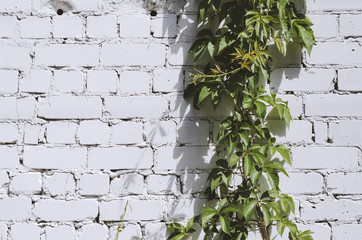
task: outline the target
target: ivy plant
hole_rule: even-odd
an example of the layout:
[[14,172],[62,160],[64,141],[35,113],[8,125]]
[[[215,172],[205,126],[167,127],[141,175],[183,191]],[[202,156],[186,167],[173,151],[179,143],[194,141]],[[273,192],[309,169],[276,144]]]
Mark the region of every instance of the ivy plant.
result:
[[[292,197],[282,193],[279,188],[279,173],[288,176],[283,163],[291,164],[290,151],[286,146],[276,143],[276,138],[272,136],[266,125],[268,109],[275,109],[279,117],[288,127],[292,119],[287,103],[271,92],[267,92],[265,86],[269,79],[271,65],[273,61],[270,51],[272,47],[277,48],[285,56],[288,43],[300,44],[310,54],[315,41],[310,20],[303,14],[297,11],[293,3],[288,0],[201,0],[198,10],[200,25],[203,29],[199,32],[190,52],[193,56],[195,66],[199,66],[207,60],[206,66],[193,75],[193,81],[185,91],[185,97],[193,97],[193,104],[196,109],[200,109],[200,104],[208,98],[215,109],[222,103],[229,102],[232,113],[221,122],[217,138],[217,145],[226,147],[224,156],[216,162],[216,167],[210,173],[208,178],[210,185],[207,191],[210,197],[219,199],[217,207],[204,207],[200,214],[189,220],[186,227],[179,223],[167,224],[173,231],[168,240],[179,240],[189,238],[199,224],[205,233],[205,239],[233,239],[238,240],[247,239],[249,230],[258,230],[264,240],[271,240],[271,226],[275,226],[279,235],[288,234],[288,238],[294,240],[312,240],[311,231],[300,231],[295,223],[290,220],[290,214],[296,212]],[[265,178],[269,186],[266,190],[261,187],[261,178]],[[237,176],[242,179],[240,184],[233,186],[232,181]],[[232,101],[223,101],[228,97]]]

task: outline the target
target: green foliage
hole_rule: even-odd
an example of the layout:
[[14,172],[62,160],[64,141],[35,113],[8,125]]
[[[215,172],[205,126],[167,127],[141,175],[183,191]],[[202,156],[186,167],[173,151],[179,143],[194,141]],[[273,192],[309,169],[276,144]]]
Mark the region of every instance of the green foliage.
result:
[[[272,44],[285,56],[288,42],[298,43],[310,53],[315,42],[310,20],[304,15],[297,12],[293,4],[288,0],[201,0],[199,7],[199,20],[202,26],[212,22],[216,28],[202,30],[198,33],[197,38],[190,50],[190,54],[193,54],[195,66],[199,65],[201,58],[208,58],[209,62],[205,67],[203,72],[199,71],[193,76],[193,81],[185,91],[185,97],[193,97],[194,108],[199,109],[202,102],[209,98],[213,107],[217,108],[223,98],[231,98],[232,115],[221,121],[216,144],[226,144],[226,155],[217,161],[208,178],[210,185],[208,192],[220,199],[217,207],[204,207],[200,214],[189,221],[186,227],[178,223],[172,223],[167,226],[175,230],[168,240],[186,239],[195,231],[194,226],[198,222],[208,238],[246,240],[249,232],[256,224],[265,240],[270,240],[270,226],[276,225],[277,232],[282,236],[287,229],[289,240],[312,240],[310,231],[301,232],[294,223],[289,220],[289,215],[295,211],[293,199],[289,196],[280,192],[279,185],[279,173],[288,176],[283,164],[291,164],[290,151],[286,146],[275,143],[276,139],[270,135],[270,130],[265,126],[268,113],[271,109],[275,110],[288,127],[292,118],[287,103],[271,92],[267,93],[264,86],[269,77],[272,60],[269,49]],[[232,178],[236,175],[241,176],[243,182],[235,187],[230,185]],[[271,188],[261,189],[261,177],[265,178]],[[276,158],[276,153],[281,159]]]

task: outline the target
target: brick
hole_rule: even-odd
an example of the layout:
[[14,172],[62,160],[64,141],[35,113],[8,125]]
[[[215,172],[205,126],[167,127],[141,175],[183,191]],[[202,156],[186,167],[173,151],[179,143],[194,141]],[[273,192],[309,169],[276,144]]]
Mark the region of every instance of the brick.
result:
[[153,164],[153,154],[152,149],[148,148],[126,147],[111,147],[109,148],[90,148],[88,155],[88,167],[91,169],[150,169]]
[[310,230],[313,232],[313,239],[324,240],[330,240],[331,238],[331,230],[330,226],[326,223],[319,224],[317,223],[313,223],[307,225],[297,224],[299,230],[303,231]]
[[347,239],[352,240],[356,240],[360,239],[360,234],[362,230],[362,225],[358,224],[343,224],[341,225],[333,226],[333,236],[335,240],[343,240]]
[[359,150],[355,148],[339,147],[309,147],[305,148],[299,147],[292,149],[293,163],[293,167],[301,169],[353,169],[358,166]]
[[108,231],[108,227],[100,224],[88,224],[83,226],[80,229],[80,240],[93,240],[106,239],[106,238]]
[[100,63],[98,57],[99,47],[96,45],[74,44],[54,44],[47,46],[43,46],[39,45],[35,47],[35,64],[41,66],[96,66]]
[[80,177],[78,184],[79,192],[81,195],[94,196],[98,196],[107,195],[109,191],[109,176],[106,174],[85,174]]
[[182,65],[193,65],[193,60],[192,55],[188,54],[189,51],[192,45],[193,44],[185,43],[173,43],[175,44],[171,44],[168,50],[167,57],[168,63],[171,65],[179,66]]
[[89,0],[85,1],[81,0],[73,0],[72,2],[74,3],[75,11],[78,12],[78,11],[83,12],[88,12],[97,11],[99,10],[98,1],[99,0]]
[[183,121],[179,127],[178,128],[178,142],[184,144],[192,144],[203,145],[207,145],[209,141],[209,122],[207,121],[203,121],[199,120],[201,121]]
[[35,93],[46,93],[49,91],[50,87],[50,83],[51,73],[50,71],[42,70],[34,70],[30,71],[29,76],[25,77],[20,83],[20,89],[22,92]]
[[49,119],[93,119],[102,117],[102,103],[101,98],[93,96],[53,96],[39,99],[38,117]]
[[289,68],[278,68],[272,72],[271,77],[271,83],[272,87],[279,92],[290,91],[299,91],[306,92],[304,91],[320,92],[324,92],[329,91],[334,89],[334,85],[333,81],[336,77],[335,71],[332,69],[311,69]]
[[32,119],[35,115],[35,98],[31,97],[20,98],[10,97],[0,97],[0,119]]
[[30,0],[2,0],[0,4],[0,12],[6,12],[4,13],[13,12],[25,12],[23,13],[29,12],[31,11],[32,3],[32,1]]
[[308,12],[309,11],[334,11],[355,10],[362,10],[362,2],[361,2],[357,0],[340,1],[336,0],[321,0],[317,1],[311,0],[306,0],[306,4]]
[[184,81],[183,83],[184,74],[182,70],[178,69],[166,70],[168,69],[156,69],[158,70],[154,70],[153,83],[153,91],[156,92],[174,92],[183,91],[183,87]]
[[359,117],[357,116],[362,116],[362,109],[359,104],[362,100],[362,94],[348,95],[324,94],[319,95],[310,95],[306,96],[305,107],[305,112],[306,116],[354,116]]
[[132,174],[127,174],[119,176],[119,177],[112,180],[110,188],[110,192],[115,195],[119,196],[136,195],[142,194],[143,190],[144,181],[144,177],[142,175],[136,174],[130,173]]
[[98,70],[91,70],[93,71],[88,71],[87,76],[87,91],[93,93],[99,93],[104,94],[115,93],[117,92],[118,78],[117,73],[114,71]]
[[176,37],[177,33],[177,19],[176,15],[172,14],[160,14],[155,17],[156,18],[151,19],[151,32],[153,33],[153,37],[158,38],[172,38]]
[[[89,219],[90,220],[94,220],[98,213],[98,204],[96,200],[92,200],[86,199],[69,201],[49,199],[42,199],[35,203],[33,210],[33,214],[37,217],[44,221],[81,221]],[[53,211],[49,211],[50,208]]]
[[154,145],[164,144],[171,143],[175,143],[176,141],[176,123],[172,121],[150,121],[145,124],[145,129],[146,141]]
[[318,143],[326,143],[328,139],[328,128],[327,123],[317,121],[319,122],[313,122],[315,137],[315,142]]
[[87,35],[88,37],[99,38],[116,38],[117,36],[117,17],[115,16],[110,15],[106,16],[88,16],[87,19]]
[[[9,183],[9,176],[7,172],[5,171],[0,171],[0,188],[1,188],[5,187],[3,186]],[[7,192],[7,189],[6,190]]]
[[361,178],[361,174],[359,173],[331,173],[327,178],[327,185],[328,189],[331,193],[338,194],[361,194],[362,192],[362,185],[358,184]]
[[143,141],[143,130],[142,123],[140,122],[121,122],[111,127],[111,142],[114,144],[133,144],[142,143]]
[[108,125],[108,124],[97,120],[93,121],[82,121],[79,126],[77,134],[79,139],[80,143],[84,145],[101,144],[108,144],[110,140],[110,136],[111,130]]
[[284,121],[280,120],[268,120],[266,126],[269,129],[272,136],[276,137],[277,141],[280,142],[285,142],[298,143],[302,142],[311,143],[312,141],[312,125],[311,123],[307,121],[303,121],[295,120],[291,122],[290,123],[289,130]]
[[39,240],[40,238],[40,229],[36,223],[17,223],[13,225],[12,224],[10,233],[11,235],[13,240],[21,240],[25,239],[30,240]]
[[83,21],[84,21],[82,17],[76,16],[54,16],[53,19],[53,37],[56,38],[81,38],[84,36]]
[[17,133],[18,135],[18,129],[16,124],[12,123],[0,123],[0,143],[16,143],[18,138]]
[[120,86],[121,92],[128,94],[140,94],[144,93],[146,94],[150,92],[150,76],[149,74],[145,72],[135,71],[125,71],[127,72],[122,72],[120,76]]
[[308,204],[306,202],[303,206],[301,215],[303,219],[307,220],[322,221],[326,220],[329,221],[336,221],[334,220],[345,221],[356,220],[360,217],[360,213],[362,210],[362,205],[359,201],[345,200],[341,200],[327,199],[329,200],[322,201],[316,204]]
[[49,122],[49,123],[46,129],[47,142],[49,143],[62,144],[74,144],[75,142],[75,138],[78,125],[75,123],[71,122],[59,121],[60,122],[57,121],[53,122]]
[[160,195],[167,194],[179,194],[180,192],[180,186],[176,176],[165,176],[155,175],[151,175],[146,178],[147,191],[149,195],[150,194]]
[[16,221],[20,221],[28,219],[31,217],[31,199],[29,198],[8,198],[4,199],[0,199],[0,220],[7,221],[11,220]]
[[82,148],[78,147],[77,148],[63,147],[52,148],[50,147],[37,146],[33,147],[24,147],[24,165],[30,168],[35,169],[69,169],[67,170],[76,169],[80,169],[85,167],[86,163],[87,155],[86,148]]
[[[128,220],[132,221],[147,220],[157,220],[162,218],[164,214],[165,208],[165,202],[161,200],[139,200],[133,199],[128,201],[132,208],[132,212],[128,211],[124,218],[127,222]],[[104,202],[100,202],[100,219],[104,221],[120,221],[122,217],[122,213],[126,204],[126,200],[113,200],[115,201]]]
[[75,240],[75,230],[73,226],[63,225],[58,225],[60,226],[50,227],[46,227],[45,230],[46,239],[59,240]]
[[75,182],[74,177],[72,174],[64,173],[55,173],[51,176],[47,176],[45,179],[44,185],[51,195],[52,196],[60,195],[73,194],[75,193]]
[[358,68],[359,69],[342,69],[338,71],[338,89],[344,91],[362,91],[362,83],[361,79],[362,73],[362,69]]
[[0,36],[2,38],[13,38],[17,37],[18,33],[17,20],[16,16],[0,16],[0,29],[2,29]]
[[169,219],[176,220],[189,219],[199,213],[204,206],[209,205],[207,206],[214,205],[211,201],[209,202],[205,199],[198,199],[194,198],[192,199],[180,199],[168,202],[168,211],[167,211]]
[[37,39],[48,38],[50,35],[51,26],[49,17],[40,18],[37,16],[30,16],[20,21],[20,34],[21,38],[32,38]]
[[200,193],[204,192],[209,185],[207,182],[207,179],[209,174],[207,173],[199,173],[197,174],[185,173],[180,176],[182,186],[183,194],[189,194]]
[[111,118],[131,119],[132,118],[161,118],[167,115],[168,109],[168,102],[161,96],[144,96],[124,97],[112,96],[110,97],[105,97],[105,106],[106,110],[110,113]]
[[361,129],[362,125],[362,121],[356,120],[344,120],[346,121],[341,121],[329,124],[329,135],[333,142],[333,143],[337,144],[348,145],[357,145],[361,146],[362,144],[362,132],[358,130]]
[[358,15],[342,14],[340,16],[340,35],[343,36],[361,36],[362,34],[362,29],[361,31],[362,26],[361,23],[362,19],[362,15],[360,14]]
[[4,223],[0,223],[0,239],[2,238],[4,240],[8,240],[7,234],[8,230],[8,226]]
[[[136,224],[127,224],[119,235],[120,238],[125,239],[142,239],[142,233],[140,225]],[[117,229],[113,228],[113,232],[116,233],[117,231]],[[113,233],[110,234],[113,235]]]
[[[269,50],[273,60],[273,64],[277,66],[282,65],[282,66],[287,65],[298,65],[298,67],[301,63],[302,55],[301,56],[302,50],[299,44],[291,42],[287,44],[286,49],[286,56],[279,52],[278,48],[274,45],[270,45],[268,50]],[[314,47],[313,50],[314,52]]]
[[1,72],[0,70],[0,93],[4,93],[13,94],[18,92],[18,72],[16,71],[6,71],[2,70]]
[[26,68],[30,68],[32,61],[30,55],[30,48],[24,47],[19,47],[9,46],[1,44],[0,47],[0,53],[1,51],[0,60],[0,67],[3,68],[21,69]]
[[212,169],[215,165],[214,152],[215,148],[203,147],[163,147],[157,149],[155,153],[155,169],[159,171],[171,170],[196,169]]
[[323,176],[317,173],[288,173],[289,177],[289,178],[283,174],[279,174],[280,180],[280,188],[283,192],[293,194],[319,194],[323,192],[323,188],[324,184]]
[[103,44],[101,48],[101,64],[105,66],[164,66],[166,57],[166,52],[165,45],[161,44]]
[[[320,43],[316,46],[314,46],[311,55],[306,57],[306,62],[309,64],[319,64],[348,65],[361,64],[362,62],[360,57],[362,53],[362,47],[358,43],[350,42],[328,42],[326,43]],[[325,54],[329,52],[333,52],[333,55]]]
[[10,190],[12,193],[17,194],[38,194],[41,192],[42,188],[42,178],[41,173],[27,173],[23,174],[19,174],[15,176],[11,179]]
[[54,85],[53,85],[56,91],[67,93],[79,93],[83,92],[85,86],[85,82],[83,77],[83,73],[80,71],[54,71]]
[[182,37],[195,38],[199,30],[197,27],[198,23],[198,19],[197,15],[186,15],[182,14],[178,22],[179,28],[179,33]]
[[149,240],[166,239],[167,239],[169,234],[167,230],[167,226],[163,223],[146,223],[145,228],[145,238]]
[[312,28],[314,32],[315,37],[318,38],[330,38],[337,37],[338,32],[337,15],[333,15],[329,14],[330,15],[310,15],[308,16],[312,22],[313,24]]
[[2,146],[0,146],[0,168],[3,169],[11,169],[16,168],[20,165],[18,153],[16,148],[12,147]]
[[137,37],[138,38],[146,38],[150,36],[150,19],[149,15],[142,15],[138,14],[140,15],[128,15],[120,16],[118,17],[118,21],[120,25],[120,36],[123,38]]

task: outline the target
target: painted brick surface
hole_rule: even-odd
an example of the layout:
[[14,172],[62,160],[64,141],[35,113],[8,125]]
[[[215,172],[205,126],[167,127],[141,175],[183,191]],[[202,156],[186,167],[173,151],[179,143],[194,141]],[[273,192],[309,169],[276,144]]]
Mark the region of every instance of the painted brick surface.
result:
[[[168,239],[165,222],[176,220],[185,221],[206,204],[215,204],[206,201],[203,192],[208,185],[207,178],[217,159],[215,145],[219,122],[231,112],[225,106],[214,111],[205,101],[201,111],[193,109],[189,99],[183,99],[183,91],[193,69],[192,59],[187,53],[197,33],[197,1],[156,1],[157,16],[151,16],[150,1],[69,0],[1,0],[0,6],[0,237],[4,240],[61,240],[114,240],[127,199],[132,207],[132,212],[128,209],[120,239],[157,240]],[[276,47],[270,46],[275,62],[268,87],[289,103],[293,120],[288,131],[271,108],[267,124],[278,141],[292,147],[293,165],[287,169],[290,177],[280,176],[281,189],[295,197],[297,206],[295,217],[301,228],[315,231],[314,238],[321,240],[359,240],[361,231],[362,191],[359,183],[362,178],[362,109],[362,49],[361,44],[362,30],[362,2],[358,0],[306,0],[305,7],[302,1],[295,1],[299,10],[305,9],[314,24],[313,28],[316,32],[317,44],[309,56],[295,44],[289,44],[287,57],[276,53]],[[203,234],[197,232],[191,239],[203,240]],[[260,235],[251,233],[250,239],[261,240]],[[59,9],[63,10],[63,15],[56,14]]]

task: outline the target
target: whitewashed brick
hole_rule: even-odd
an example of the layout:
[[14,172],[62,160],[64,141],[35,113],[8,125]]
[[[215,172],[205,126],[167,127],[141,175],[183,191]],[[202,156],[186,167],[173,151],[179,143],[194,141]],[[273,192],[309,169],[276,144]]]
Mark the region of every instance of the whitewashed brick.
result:
[[7,221],[9,220],[20,221],[28,219],[31,217],[31,199],[29,198],[8,198],[4,199],[0,199],[0,220],[4,220]]
[[40,229],[36,223],[17,223],[13,225],[12,224],[10,233],[11,235],[13,240],[21,240],[25,239],[30,240],[39,240],[40,238]]
[[[165,209],[165,202],[161,200],[140,200],[132,199],[128,201],[132,208],[132,212],[128,210],[123,220],[139,221],[140,220],[153,220],[162,219]],[[104,202],[100,202],[100,219],[104,221],[119,221],[121,220],[125,205],[127,200],[113,200],[115,201]]]
[[1,146],[0,147],[0,168],[5,169],[9,169],[16,168],[20,165],[19,158],[17,151],[17,149],[13,147]]
[[55,173],[51,176],[46,176],[44,185],[52,196],[61,195],[66,195],[67,193],[72,194],[75,192],[75,183],[74,176],[70,174],[66,173]]
[[[302,98],[294,95],[280,95],[282,94],[278,95],[278,98],[280,98],[284,101],[287,101],[290,111],[291,115],[293,118],[297,118],[301,116],[303,113],[303,103]],[[274,119],[280,119],[278,111],[275,109],[272,110],[272,111],[268,113],[267,118]]]
[[353,240],[359,240],[360,238],[360,234],[362,230],[362,225],[360,224],[343,224],[341,225],[333,226],[333,236],[335,240],[346,240],[344,239]]
[[144,177],[142,175],[136,174],[126,174],[119,176],[119,177],[112,180],[110,188],[110,192],[115,195],[127,196],[128,195],[137,195],[142,194],[143,190],[144,181]]
[[361,21],[362,23],[362,15],[360,14],[358,15],[342,14],[340,16],[340,32],[341,36],[361,36],[362,34],[362,29],[361,31],[362,26]]
[[[142,233],[140,225],[136,224],[129,224],[125,225],[122,231],[119,235],[119,238],[124,239],[133,239],[137,240],[142,239]],[[113,231],[116,235],[117,230],[118,229],[113,229]]]
[[7,240],[8,240],[7,234],[8,230],[8,228],[6,224],[4,223],[0,223],[0,239]]
[[161,118],[167,115],[168,109],[168,103],[164,97],[160,96],[142,96],[124,97],[120,97],[113,96],[109,97],[105,97],[105,108],[110,114],[112,118],[130,119],[133,118]]
[[145,129],[146,141],[152,144],[156,145],[160,144],[175,143],[176,141],[176,123],[172,121],[150,121],[145,124]]
[[121,122],[111,127],[111,142],[115,144],[134,144],[143,142],[143,130],[142,123],[140,122]]
[[106,174],[85,174],[80,177],[78,185],[80,195],[96,196],[107,195],[109,191],[109,176]]
[[99,47],[96,45],[74,44],[54,44],[47,46],[43,46],[39,45],[35,47],[35,64],[42,66],[97,66],[99,63],[98,55]]
[[99,38],[116,38],[117,36],[117,17],[115,16],[110,15],[106,16],[88,16],[87,19],[87,35],[88,37]]
[[53,19],[53,34],[54,38],[82,38],[84,35],[83,19],[81,17],[77,16],[54,16]]
[[117,73],[114,71],[98,70],[94,70],[92,71],[88,71],[87,76],[87,91],[93,93],[115,93],[117,92],[117,88],[118,78]]
[[[96,200],[92,200],[86,199],[69,201],[49,199],[42,199],[35,203],[33,210],[33,214],[37,217],[44,221],[80,221],[88,219],[92,220],[97,216],[98,212],[98,203]],[[50,208],[53,211],[49,211]]]
[[337,0],[321,0],[317,1],[311,0],[306,0],[306,4],[308,12],[309,11],[334,11],[355,10],[361,10],[362,8],[362,3],[358,0],[339,1]]
[[276,137],[277,141],[280,142],[285,142],[298,143],[302,142],[311,143],[312,141],[312,125],[310,122],[306,121],[295,120],[291,122],[290,123],[289,130],[284,121],[280,120],[268,120],[266,125],[269,129],[272,135],[272,136]]
[[362,69],[343,69],[338,71],[338,89],[344,91],[362,91],[362,83],[361,79],[362,73]]
[[16,143],[16,142],[18,138],[17,134],[18,132],[17,125],[13,123],[0,123],[0,143]]
[[142,15],[138,14],[139,15],[128,15],[120,16],[118,17],[118,21],[120,25],[120,36],[123,38],[135,37],[140,38],[146,38],[150,36],[150,16],[146,15]]
[[318,143],[326,143],[328,139],[328,128],[327,123],[322,122],[318,121],[313,123],[315,136],[315,142]]
[[92,169],[149,169],[153,164],[152,156],[153,154],[152,149],[148,148],[126,147],[112,147],[108,148],[90,148],[88,155],[88,167]]
[[71,2],[73,2],[75,7],[75,11],[87,12],[98,11],[99,7],[98,4],[99,6],[98,0],[86,0],[88,1],[80,0],[74,0]]
[[330,226],[326,223],[319,224],[317,223],[313,223],[307,225],[297,224],[299,230],[304,231],[309,230],[313,232],[312,237],[313,235],[313,239],[324,240],[330,240],[331,238],[331,230]]
[[319,95],[310,95],[306,96],[305,108],[305,112],[306,116],[354,116],[359,117],[357,116],[362,116],[362,109],[359,104],[362,100],[362,94],[345,95],[327,94],[323,94]]
[[209,202],[205,199],[198,199],[195,198],[191,199],[180,199],[168,202],[168,215],[170,219],[175,220],[188,219],[198,214],[201,210],[203,206],[209,205],[213,205],[213,202]]
[[164,14],[160,15],[157,15],[155,18],[151,19],[151,32],[153,33],[153,37],[160,38],[172,38],[176,37],[177,33],[177,19],[176,15],[172,14]]
[[167,239],[167,238],[169,234],[167,234],[167,228],[166,224],[162,223],[147,223],[145,226],[145,238],[149,240]]
[[146,178],[147,190],[148,194],[154,194],[158,195],[167,194],[179,194],[180,192],[180,186],[176,176],[169,176],[151,175]]
[[41,192],[42,188],[42,178],[41,173],[24,173],[26,174],[21,174],[14,176],[11,180],[10,186],[10,190],[12,193],[19,194],[37,194]]
[[184,75],[182,70],[179,69],[169,70],[158,69],[153,72],[154,73],[153,82],[153,91],[158,92],[171,92],[182,91],[183,89],[183,83],[184,85],[183,79]]
[[199,145],[204,145],[208,144],[209,140],[209,122],[207,121],[203,121],[199,120],[201,121],[183,121],[179,127],[178,128],[178,142],[185,144],[190,143],[196,144]]
[[145,72],[135,71],[125,71],[127,72],[122,72],[120,76],[120,86],[121,92],[123,92],[129,94],[134,94],[149,93],[150,89],[150,76],[149,74]]
[[163,147],[157,149],[155,153],[155,169],[160,171],[164,170],[173,169],[179,170],[188,169],[212,169],[215,165],[216,160],[214,154],[214,148],[204,147]]
[[317,173],[288,173],[289,177],[288,177],[283,174],[279,174],[280,180],[280,188],[283,192],[293,194],[317,194],[322,193],[324,184],[322,175],[321,175]]
[[42,70],[34,70],[30,71],[29,76],[25,77],[20,83],[20,89],[22,92],[35,93],[45,93],[49,91],[50,87],[50,83],[51,73],[50,71]]
[[87,155],[86,148],[71,148],[69,147],[55,148],[39,146],[33,147],[24,147],[24,165],[30,168],[37,169],[77,169],[84,168],[86,164]]
[[197,174],[185,173],[186,174],[182,174],[180,179],[181,179],[183,193],[185,194],[189,194],[200,193],[204,192],[209,185],[207,182],[207,179],[209,174],[207,173],[201,173]]
[[17,47],[1,44],[0,47],[0,67],[3,68],[11,68],[15,69],[30,68],[32,62],[30,54],[30,48],[24,47]]
[[2,38],[15,38],[18,34],[17,20],[16,16],[0,16],[0,27],[1,31],[0,36]]
[[183,37],[195,38],[199,29],[197,29],[198,21],[198,16],[196,15],[181,15],[181,16],[178,23],[179,25],[179,34]]
[[88,97],[86,96],[53,96],[39,99],[39,103],[38,116],[42,118],[53,119],[87,119],[102,118],[102,103],[101,98],[93,96]]
[[271,77],[271,84],[274,89],[280,92],[289,91],[321,91],[325,92],[334,89],[334,85],[333,81],[336,77],[335,71],[332,69],[311,69],[289,68],[278,68],[272,72]]
[[57,121],[53,122],[49,122],[49,123],[46,129],[47,142],[49,143],[64,144],[70,144],[75,143],[75,138],[78,125],[75,123],[71,122],[59,121],[60,122]]
[[329,126],[329,135],[333,142],[333,143],[337,144],[350,145],[362,145],[362,133],[360,130],[362,127],[362,121],[356,120],[350,120],[346,121],[341,121],[334,123],[330,123]]
[[0,171],[0,188],[4,187],[4,185],[9,183],[9,176],[7,172],[5,171]]
[[330,38],[337,37],[338,29],[337,19],[337,15],[333,15],[330,14],[326,15],[310,15],[308,16],[313,23],[312,29],[316,38]]
[[83,73],[80,71],[54,71],[54,85],[53,85],[56,91],[67,93],[79,93],[83,92],[85,84],[85,82],[83,78]]
[[18,91],[18,72],[16,71],[0,71],[0,93],[7,93],[11,94],[19,92]]
[[0,119],[32,119],[35,115],[35,98],[31,97],[20,98],[10,97],[0,97]]
[[278,49],[274,43],[274,45],[270,45],[268,50],[269,50],[272,56],[273,62],[273,64],[277,66],[280,65],[284,66],[287,65],[300,65],[302,56],[301,53],[302,51],[300,45],[296,43],[291,42],[287,44],[286,49],[286,55],[284,56]]
[[0,3],[0,12],[30,12],[31,10],[32,5],[32,1],[30,0],[2,0]]
[[300,147],[292,149],[293,163],[293,167],[301,169],[353,169],[358,166],[359,155],[360,151],[356,148],[338,147],[309,147],[305,148]]
[[74,227],[66,225],[58,225],[60,226],[50,227],[46,227],[45,230],[46,239],[53,240],[75,240],[75,231]]
[[24,19],[20,21],[20,34],[21,38],[36,38],[34,39],[48,38],[50,35],[50,31],[51,27],[50,22],[50,18],[48,17],[40,18],[37,16],[29,16]]
[[192,45],[193,44],[187,43],[173,43],[175,44],[171,44],[168,50],[167,56],[167,60],[170,65],[193,65],[193,60],[192,55],[188,54],[189,51]]
[[94,121],[82,121],[79,126],[77,134],[81,144],[87,145],[94,144],[105,144],[109,143],[110,139],[110,132],[111,134],[110,128],[107,123],[104,123],[100,121],[96,120]]
[[80,240],[93,240],[106,239],[106,236],[108,232],[108,228],[106,226],[98,224],[88,224],[83,226],[82,226],[80,230]]
[[[101,60],[101,64],[105,66],[162,66],[165,64],[166,54],[165,45],[159,44],[103,44],[101,50],[101,54],[100,58]],[[134,27],[131,28],[134,29]]]
[[329,191],[335,194],[361,194],[362,192],[362,187],[359,183],[361,179],[361,174],[359,173],[331,173],[327,178],[327,186]]

